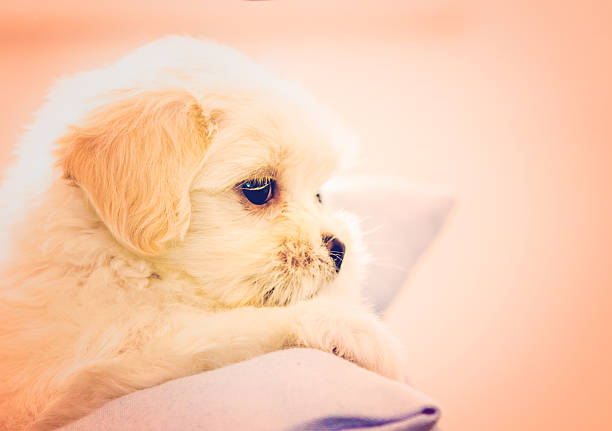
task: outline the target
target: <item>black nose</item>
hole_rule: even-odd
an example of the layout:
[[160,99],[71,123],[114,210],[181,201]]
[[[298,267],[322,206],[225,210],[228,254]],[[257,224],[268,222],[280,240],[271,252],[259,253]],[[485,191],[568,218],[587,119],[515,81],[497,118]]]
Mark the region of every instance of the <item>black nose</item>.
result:
[[336,272],[339,272],[342,264],[345,251],[345,246],[340,240],[333,236],[323,235],[322,238],[324,244],[328,250],[330,256],[334,262],[336,268]]

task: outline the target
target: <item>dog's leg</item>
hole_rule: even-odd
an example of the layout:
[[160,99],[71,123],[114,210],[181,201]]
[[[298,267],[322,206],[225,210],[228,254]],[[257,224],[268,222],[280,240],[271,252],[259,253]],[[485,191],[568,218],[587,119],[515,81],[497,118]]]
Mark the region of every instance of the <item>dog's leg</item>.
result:
[[328,301],[322,298],[310,303],[306,303],[301,307],[296,307],[299,311],[295,316],[295,335],[298,345],[314,348],[329,352],[355,363],[362,367],[394,380],[404,381],[404,365],[405,349],[399,341],[390,331],[372,312],[357,304],[348,303],[336,300]]
[[330,352],[390,378],[402,380],[401,349],[397,341],[373,315],[356,305],[341,305],[337,302],[317,299],[285,307],[242,308],[216,313],[176,313],[164,319],[165,325],[157,330],[144,346],[112,360],[90,365],[75,375],[60,397],[39,416],[31,430],[47,430],[59,426],[84,415],[110,400],[137,390],[157,385],[169,380],[216,368],[269,352],[290,347],[310,347]]

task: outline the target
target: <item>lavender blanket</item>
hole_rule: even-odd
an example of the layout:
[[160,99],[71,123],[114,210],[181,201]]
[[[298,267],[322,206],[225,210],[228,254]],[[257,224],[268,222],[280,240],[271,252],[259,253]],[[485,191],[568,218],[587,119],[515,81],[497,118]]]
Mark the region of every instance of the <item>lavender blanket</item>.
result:
[[293,349],[272,353],[230,366],[190,377],[179,379],[114,400],[92,414],[64,428],[64,431],[106,430],[139,431],[231,430],[272,431],[345,430],[425,431],[433,428],[439,416],[439,411],[431,401],[408,386],[386,379],[330,354],[310,349]]

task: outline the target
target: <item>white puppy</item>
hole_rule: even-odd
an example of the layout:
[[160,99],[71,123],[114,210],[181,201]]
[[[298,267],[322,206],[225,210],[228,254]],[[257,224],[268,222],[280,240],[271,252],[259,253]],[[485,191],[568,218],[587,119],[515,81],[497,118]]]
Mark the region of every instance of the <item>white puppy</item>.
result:
[[300,89],[270,76],[238,53],[224,47],[187,38],[171,37],[149,44],[106,69],[83,73],[59,82],[19,147],[21,159],[9,173],[2,191],[3,259],[0,275],[0,430],[50,429],[81,416],[113,398],[175,378],[209,370],[282,348],[305,346],[328,351],[388,377],[401,380],[401,364],[398,343],[361,301],[356,287],[364,256],[354,224],[347,215],[333,213],[320,202],[319,189],[335,168],[347,137],[328,114]]

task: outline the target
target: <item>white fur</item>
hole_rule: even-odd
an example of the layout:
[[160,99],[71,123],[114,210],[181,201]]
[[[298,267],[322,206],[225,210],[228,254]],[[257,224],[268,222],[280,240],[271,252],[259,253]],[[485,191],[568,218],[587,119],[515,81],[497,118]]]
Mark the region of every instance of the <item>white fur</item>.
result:
[[[11,169],[1,191],[3,205],[0,282],[0,430],[50,429],[79,417],[115,397],[172,379],[240,361],[264,353],[294,346],[306,346],[332,352],[390,378],[401,379],[399,344],[360,301],[356,286],[365,261],[356,224],[350,215],[330,212],[314,196],[333,171],[350,138],[336,124],[331,115],[297,87],[276,79],[233,50],[195,39],[171,37],[149,44],[105,69],[82,73],[59,83],[21,143],[18,163]],[[278,190],[269,204],[259,207],[249,203],[235,185],[261,175],[275,178]],[[320,237],[326,233],[340,238],[348,248],[339,274]]]

